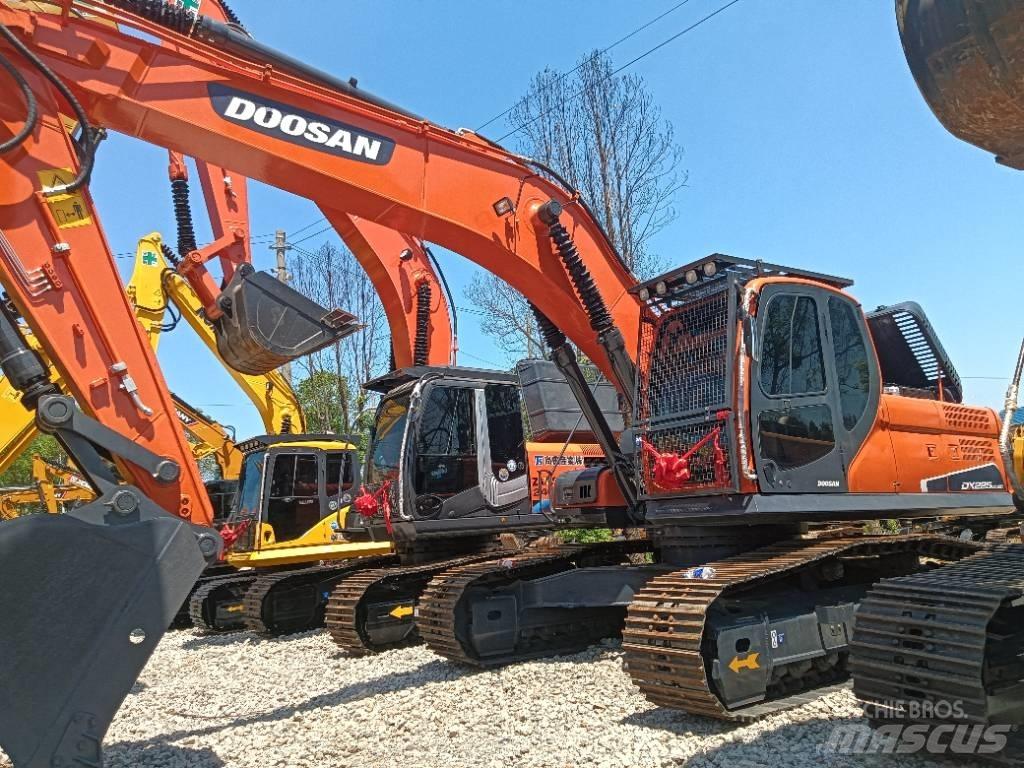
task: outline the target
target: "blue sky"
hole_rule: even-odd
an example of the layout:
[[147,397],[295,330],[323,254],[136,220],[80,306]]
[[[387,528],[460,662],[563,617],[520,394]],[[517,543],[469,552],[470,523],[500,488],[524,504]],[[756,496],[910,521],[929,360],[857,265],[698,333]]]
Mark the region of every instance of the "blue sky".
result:
[[[968,401],[999,407],[1022,331],[1014,306],[1020,252],[1024,174],[997,166],[990,156],[951,137],[932,116],[912,81],[899,43],[891,2],[742,1],[630,68],[645,78],[684,147],[689,183],[678,195],[676,221],[656,236],[655,246],[669,264],[680,264],[716,251],[854,277],[853,294],[868,308],[904,300],[921,302],[965,381]],[[583,53],[605,46],[679,2],[525,2],[514,3],[354,1],[297,4],[265,0],[234,1],[235,9],[258,39],[338,75],[358,77],[361,86],[449,127],[476,127],[515,102],[533,74],[546,66],[569,69]],[[132,253],[138,236],[155,229],[174,239],[164,151],[115,136],[102,147],[91,187],[114,251]],[[161,344],[160,357],[172,390],[246,436],[262,430],[258,416],[184,324]],[[294,231],[320,218],[312,204],[268,187],[252,185],[252,231],[258,235],[279,228]],[[726,0],[693,0],[611,52],[616,63],[624,63],[721,6]],[[468,365],[507,364],[479,330],[474,314],[460,313],[461,361]],[[475,267],[459,257],[443,253],[441,261],[459,304]],[[255,246],[256,266],[271,267],[271,251]],[[484,132],[497,139],[508,125],[498,122]],[[327,234],[302,244],[312,251]],[[197,193],[194,206],[199,221],[203,213]],[[120,260],[126,276],[132,260]]]

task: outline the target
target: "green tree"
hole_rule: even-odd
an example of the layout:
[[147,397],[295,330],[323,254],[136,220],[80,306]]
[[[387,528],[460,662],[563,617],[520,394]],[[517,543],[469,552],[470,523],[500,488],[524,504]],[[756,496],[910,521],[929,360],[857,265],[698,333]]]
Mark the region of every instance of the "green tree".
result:
[[307,429],[312,432],[345,432],[348,420],[347,405],[349,396],[347,379],[334,371],[320,370],[311,373],[297,384],[296,392],[306,418]]
[[360,387],[351,388],[347,378],[332,371],[317,371],[298,382],[295,389],[307,421],[307,429],[312,432],[331,432],[356,438],[361,452],[365,455],[374,419],[374,408],[370,393]]
[[35,453],[52,463],[67,464],[67,456],[56,439],[48,435],[37,435],[22,454],[11,465],[6,472],[0,474],[0,487],[12,487],[29,485],[33,482],[32,473],[32,458]]

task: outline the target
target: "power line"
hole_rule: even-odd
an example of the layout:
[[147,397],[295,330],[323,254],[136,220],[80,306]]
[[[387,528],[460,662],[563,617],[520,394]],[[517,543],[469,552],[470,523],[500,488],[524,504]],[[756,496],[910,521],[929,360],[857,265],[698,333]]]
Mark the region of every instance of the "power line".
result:
[[[672,42],[688,33],[739,2],[741,0],[732,0],[679,32],[669,37],[613,71],[599,80],[597,84],[602,83]],[[498,139],[497,144],[501,142],[539,120],[555,109],[551,108],[539,114],[525,123],[521,124]],[[583,93],[583,88],[569,97],[564,103],[572,102]]]
[[[683,0],[664,12],[597,52],[591,57],[579,64],[573,69],[558,76],[555,81],[556,83],[574,73],[587,64],[616,47],[680,8],[690,2],[690,0]],[[476,129],[476,133],[511,112],[517,106],[514,104],[484,123]]]
[[321,218],[292,232],[291,234],[294,235],[298,234],[314,226],[323,222],[327,221],[326,217],[321,217]]
[[495,369],[502,369],[503,366],[490,360],[481,357],[465,351],[464,349],[459,349],[459,355],[468,357],[479,361],[485,363]]
[[295,245],[332,230],[332,226],[330,225],[326,227],[311,234],[290,243],[290,245],[295,246]]

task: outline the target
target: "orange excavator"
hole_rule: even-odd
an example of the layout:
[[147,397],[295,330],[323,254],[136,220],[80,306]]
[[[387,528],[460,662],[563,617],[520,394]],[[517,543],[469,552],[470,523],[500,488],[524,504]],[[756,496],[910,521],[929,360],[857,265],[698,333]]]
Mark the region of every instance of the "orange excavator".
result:
[[[0,526],[0,610],[16,630],[0,635],[0,653],[15,662],[1,672],[0,743],[19,767],[101,760],[101,740],[116,710],[205,561],[217,557],[219,542],[159,369],[130,313],[85,186],[101,130],[117,131],[228,167],[315,201],[338,230],[349,214],[457,251],[520,290],[534,305],[562,385],[527,367],[520,377],[462,368],[412,365],[411,346],[394,348],[398,370],[373,384],[385,391],[357,508],[388,521],[399,540],[428,547],[432,541],[579,524],[644,526],[654,558],[648,566],[628,562],[634,542],[547,549],[432,572],[418,600],[418,631],[433,648],[465,663],[490,664],[572,649],[623,627],[629,673],[654,702],[728,720],[751,719],[807,700],[808,694],[846,677],[855,606],[879,578],[919,573],[935,561],[959,561],[978,546],[933,535],[863,536],[810,532],[810,524],[883,517],[989,514],[1011,506],[994,411],[965,404],[956,371],[920,308],[908,302],[865,316],[842,278],[715,253],[641,284],[623,266],[585,202],[550,169],[473,134],[441,127],[255,41],[237,27],[154,0],[66,1],[56,13],[32,13],[15,0],[0,1],[0,51],[6,72],[0,174],[0,280],[61,371],[75,400],[56,392],[7,317],[0,318],[0,361],[45,430],[57,435],[101,494],[96,502],[66,515],[25,518]],[[221,287],[210,277],[203,249],[187,254],[179,270],[201,296],[224,358],[241,371],[263,371],[347,333],[355,320],[313,304],[241,264]],[[543,423],[553,423],[567,385],[605,458],[553,479],[547,506],[529,498],[535,463],[516,430],[522,399]],[[603,369],[630,421],[619,432],[603,414],[567,339]],[[360,584],[338,598],[357,611],[384,599],[388,580],[378,572],[360,598]],[[76,114],[79,135],[70,135],[59,115]],[[116,461],[124,483],[110,473],[105,458]],[[40,563],[59,563],[40,581]],[[405,567],[398,580],[422,578]]]

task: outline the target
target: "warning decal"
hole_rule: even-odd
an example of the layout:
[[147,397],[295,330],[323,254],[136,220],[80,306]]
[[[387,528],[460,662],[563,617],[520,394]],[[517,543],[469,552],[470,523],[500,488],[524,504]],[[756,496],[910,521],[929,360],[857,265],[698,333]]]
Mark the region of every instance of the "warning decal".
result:
[[[55,221],[58,227],[62,229],[93,225],[93,219],[84,195],[80,191],[74,193],[50,196],[45,198]],[[38,176],[43,189],[51,188],[70,183],[75,177],[74,172],[69,169],[56,168],[38,172]]]

